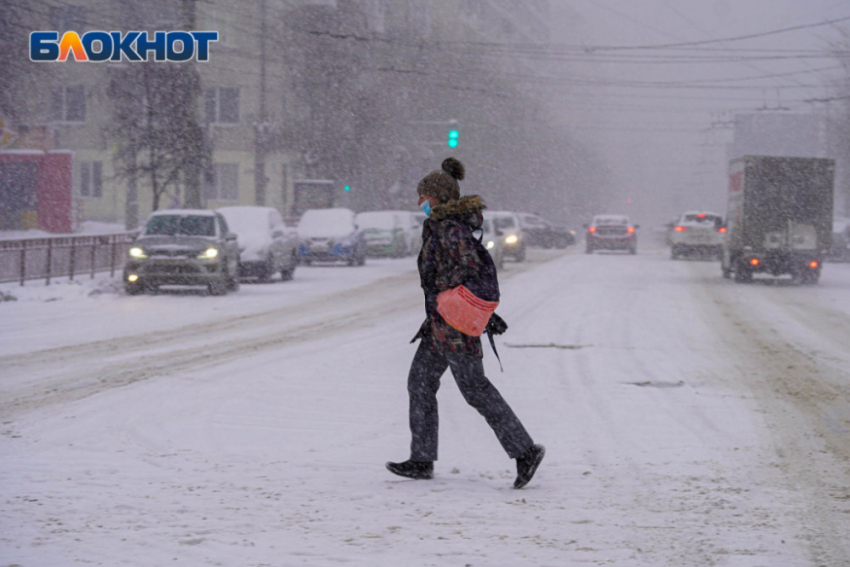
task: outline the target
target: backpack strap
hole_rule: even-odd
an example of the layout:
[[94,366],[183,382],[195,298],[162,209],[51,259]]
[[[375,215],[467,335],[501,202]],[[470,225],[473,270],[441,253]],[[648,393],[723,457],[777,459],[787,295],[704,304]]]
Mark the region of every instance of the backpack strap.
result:
[[500,365],[500,369],[503,373],[503,367],[499,356],[496,347],[495,342],[492,331],[489,328],[485,330],[487,334],[493,351]]

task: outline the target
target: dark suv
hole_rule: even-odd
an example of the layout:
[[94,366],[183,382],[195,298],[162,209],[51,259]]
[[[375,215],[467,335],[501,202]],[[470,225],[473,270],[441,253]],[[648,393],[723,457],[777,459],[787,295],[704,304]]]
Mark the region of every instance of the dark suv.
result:
[[520,213],[519,216],[521,226],[527,238],[527,246],[549,248],[565,248],[570,245],[575,243],[575,234],[564,227],[552,223],[536,214],[524,213]]
[[145,226],[129,251],[123,274],[126,292],[133,295],[156,289],[159,285],[200,285],[207,286],[211,295],[224,295],[229,291],[237,291],[239,286],[239,253],[236,235],[229,232],[224,218],[219,212],[204,210],[165,210],[154,212],[147,220]]

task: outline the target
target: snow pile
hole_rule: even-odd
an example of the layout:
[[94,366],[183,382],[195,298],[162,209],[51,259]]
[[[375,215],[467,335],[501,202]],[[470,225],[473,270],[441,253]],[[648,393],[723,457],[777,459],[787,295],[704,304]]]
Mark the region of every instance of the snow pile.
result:
[[75,236],[101,235],[122,233],[127,232],[123,224],[92,221],[86,221],[82,223],[79,231],[74,233],[60,234],[47,232],[39,229],[21,230],[4,230],[0,231],[0,240],[10,240]]

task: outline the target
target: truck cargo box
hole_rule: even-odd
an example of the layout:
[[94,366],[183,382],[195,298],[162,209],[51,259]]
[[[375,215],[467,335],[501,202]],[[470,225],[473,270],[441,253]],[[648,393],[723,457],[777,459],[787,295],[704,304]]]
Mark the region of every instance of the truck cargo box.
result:
[[787,274],[804,283],[815,283],[819,278],[823,256],[830,246],[833,200],[834,159],[765,156],[745,156],[731,162],[727,216],[727,231],[723,254],[723,275],[727,277],[734,272],[736,281],[750,281],[754,273],[763,272],[776,276]]

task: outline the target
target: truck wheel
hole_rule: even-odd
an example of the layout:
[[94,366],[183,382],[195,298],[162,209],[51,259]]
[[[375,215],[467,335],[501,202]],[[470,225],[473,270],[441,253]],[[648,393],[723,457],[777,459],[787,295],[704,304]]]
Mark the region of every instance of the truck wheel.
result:
[[744,265],[740,261],[735,272],[735,276],[734,280],[739,283],[748,283],[752,281],[753,277],[752,270]]
[[811,270],[805,270],[800,274],[799,279],[799,283],[805,285],[813,285],[818,283],[819,277],[819,273],[815,271]]

